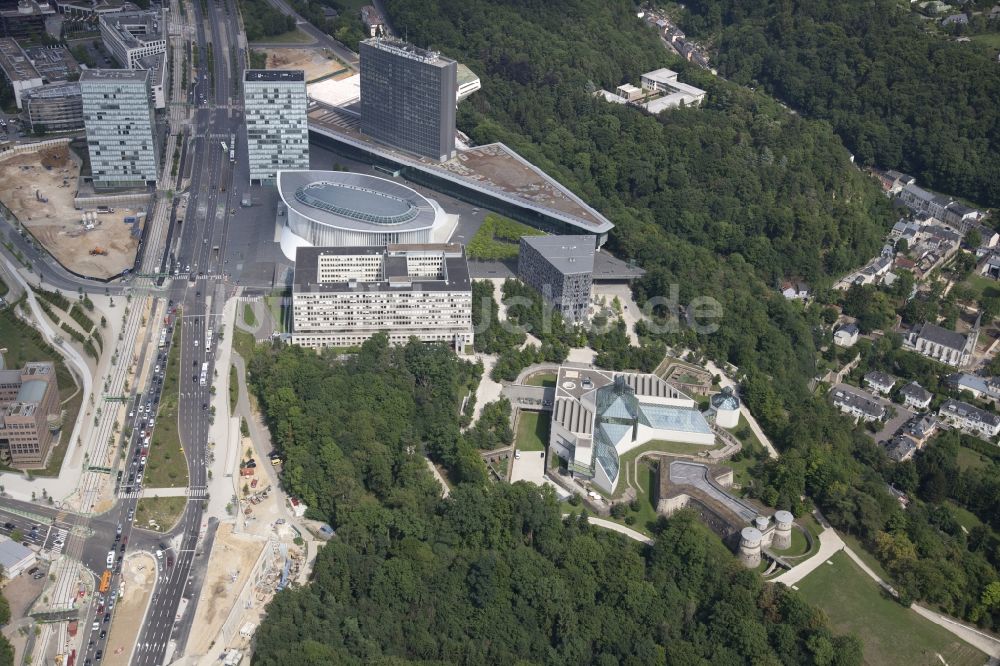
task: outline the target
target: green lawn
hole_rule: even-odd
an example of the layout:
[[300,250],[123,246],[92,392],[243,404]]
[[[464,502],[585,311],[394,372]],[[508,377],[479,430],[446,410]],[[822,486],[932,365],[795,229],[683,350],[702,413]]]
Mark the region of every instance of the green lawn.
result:
[[34,472],[37,476],[57,476],[67,448],[67,443],[80,412],[82,400],[82,395],[78,390],[75,380],[58,352],[45,342],[38,331],[17,319],[11,307],[0,311],[0,346],[7,349],[4,355],[5,365],[9,368],[20,368],[28,361],[53,361],[56,368],[56,377],[59,388],[59,398],[65,413],[62,429],[59,434],[59,447],[50,454],[49,463],[45,469]]
[[183,513],[187,501],[187,497],[155,497],[138,499],[134,521],[135,525],[144,529],[155,529],[150,522],[158,526],[160,532],[167,532],[173,527]]
[[645,459],[637,465],[638,478],[636,478],[638,511],[633,511],[630,504],[623,520],[617,521],[639,531],[649,535],[652,528],[659,519],[659,515],[656,510],[653,490],[657,482],[657,475],[651,460]]
[[853,633],[863,642],[865,662],[872,665],[939,666],[943,663],[953,666],[982,666],[987,657],[971,646],[961,641],[948,631],[926,620],[885,595],[874,581],[867,577],[855,563],[843,552],[839,552],[831,558],[832,565],[824,564],[798,584],[799,592],[809,603],[822,609],[829,619],[831,627],[836,633]]
[[256,342],[252,334],[239,330],[234,330],[233,335],[233,350],[241,356],[246,362],[252,357]]
[[277,35],[265,37],[257,42],[268,44],[272,43],[279,44],[308,44],[316,41],[310,36],[296,28],[296,29]]
[[486,215],[481,226],[469,241],[466,247],[467,254],[470,259],[481,260],[497,260],[514,259],[518,256],[519,248],[519,240],[521,236],[544,235],[544,232],[516,221],[491,213]]
[[965,471],[972,469],[983,469],[991,467],[993,463],[988,457],[969,448],[963,446],[958,448],[957,458],[957,462],[960,468]]
[[177,326],[174,330],[172,343],[165,373],[161,399],[157,412],[148,458],[144,481],[145,486],[151,488],[187,486],[189,477],[187,462],[181,446],[178,430],[178,416],[180,357],[180,343],[181,327]]
[[524,385],[547,387],[555,387],[557,377],[556,373],[546,372],[537,373],[527,378]]
[[254,309],[251,303],[245,303],[243,310],[243,318],[246,325],[252,328],[256,326],[257,322],[255,314]]
[[231,365],[229,375],[229,395],[230,411],[232,415],[235,411],[238,400],[239,391],[237,370],[235,366]]
[[970,531],[974,528],[982,525],[982,523],[976,515],[949,499],[946,503],[955,518],[961,526]]
[[526,411],[522,410],[520,413],[515,441],[515,445],[518,450],[529,451],[542,451],[546,448],[549,438],[551,419],[551,414],[547,412]]
[[971,35],[970,37],[973,42],[978,43],[993,49],[1000,49],[1000,33],[981,33],[983,34]]
[[860,540],[854,536],[842,532],[838,532],[845,543],[858,555],[861,560],[879,576],[884,580],[891,582],[891,577],[874,555],[864,547]]
[[970,290],[975,300],[980,300],[983,296],[990,297],[995,297],[1000,296],[1000,289],[996,280],[973,272],[962,284]]

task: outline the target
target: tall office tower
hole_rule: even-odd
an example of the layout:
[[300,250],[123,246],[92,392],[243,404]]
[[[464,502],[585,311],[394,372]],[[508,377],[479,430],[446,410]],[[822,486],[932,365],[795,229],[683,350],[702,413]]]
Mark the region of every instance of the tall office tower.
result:
[[251,181],[274,181],[279,170],[309,169],[309,144],[306,112],[308,104],[303,70],[244,70],[245,119],[247,134],[247,149]]
[[360,42],[360,57],[361,131],[376,140],[405,151],[443,161],[455,156],[456,97],[457,93],[457,62],[434,52],[424,50],[394,38],[372,38]]
[[135,187],[156,184],[158,175],[159,149],[155,134],[154,113],[151,104],[151,72],[147,70],[115,70],[89,69],[81,73],[80,83],[84,121],[95,188]]

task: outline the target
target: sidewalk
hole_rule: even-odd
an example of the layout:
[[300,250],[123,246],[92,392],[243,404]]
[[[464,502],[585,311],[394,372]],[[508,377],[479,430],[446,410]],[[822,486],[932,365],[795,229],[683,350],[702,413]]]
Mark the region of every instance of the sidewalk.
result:
[[[767,451],[771,458],[778,458],[778,453],[773,445],[743,401],[740,402],[740,411],[742,415],[746,420],[751,430]],[[737,392],[738,388],[735,382],[725,374],[726,373],[710,360],[705,363],[705,368],[713,374],[719,376],[720,380],[720,386],[725,387],[731,387]]]

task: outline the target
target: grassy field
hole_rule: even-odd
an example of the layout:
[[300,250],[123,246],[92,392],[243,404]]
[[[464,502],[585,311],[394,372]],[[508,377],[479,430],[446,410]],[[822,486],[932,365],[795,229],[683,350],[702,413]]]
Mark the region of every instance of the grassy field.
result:
[[531,376],[526,379],[525,384],[530,386],[555,387],[557,376],[555,373],[545,372],[543,373],[538,373]]
[[253,353],[256,342],[252,334],[239,330],[234,330],[233,335],[233,351],[237,352],[246,362],[250,359]]
[[985,33],[981,34],[969,36],[974,43],[977,43],[992,49],[996,49],[1000,50],[1000,33]]
[[149,452],[144,482],[145,486],[150,488],[171,487],[185,487],[188,483],[188,470],[186,458],[182,450],[178,430],[178,416],[180,357],[180,327],[175,327],[162,390]]
[[255,313],[253,307],[251,303],[245,303],[243,310],[243,318],[245,323],[250,327],[255,327],[257,322]]
[[146,529],[152,529],[150,521],[159,526],[159,531],[164,532],[169,531],[176,523],[182,514],[186,505],[187,497],[154,497],[138,499],[134,523],[139,527]]
[[962,284],[969,289],[970,289],[976,301],[983,297],[995,297],[1000,296],[1000,289],[996,280],[973,272]]
[[549,412],[521,411],[519,416],[515,444],[517,449],[525,451],[543,451],[548,443],[551,421]]
[[38,331],[17,319],[12,309],[8,308],[0,311],[0,346],[7,348],[4,358],[6,367],[19,368],[29,361],[51,361],[55,363],[57,380],[59,388],[59,399],[65,412],[59,447],[51,453],[48,466],[43,470],[32,472],[39,476],[57,476],[66,452],[68,441],[81,409],[82,397],[75,380],[58,352],[45,342]]
[[985,655],[944,629],[928,621],[884,595],[876,583],[866,576],[846,554],[839,552],[831,558],[832,565],[824,564],[798,584],[799,592],[810,603],[822,609],[829,618],[832,629],[838,633],[853,633],[863,642],[865,662],[872,665],[939,666],[942,662],[952,666],[981,666],[986,660]]
[[306,44],[313,43],[314,39],[299,29],[295,29],[278,35],[270,36],[265,37],[254,43],[275,44]]
[[964,446],[958,448],[957,459],[957,463],[962,470],[979,469],[984,469],[992,466],[992,461],[986,456]]
[[948,507],[951,511],[960,525],[970,531],[976,527],[983,525],[976,515],[952,501],[948,499],[947,503]]
[[470,240],[466,247],[468,258],[478,260],[501,260],[517,258],[519,250],[519,240],[521,236],[528,236],[545,235],[542,231],[526,225],[495,214],[489,213],[484,219],[483,223]]

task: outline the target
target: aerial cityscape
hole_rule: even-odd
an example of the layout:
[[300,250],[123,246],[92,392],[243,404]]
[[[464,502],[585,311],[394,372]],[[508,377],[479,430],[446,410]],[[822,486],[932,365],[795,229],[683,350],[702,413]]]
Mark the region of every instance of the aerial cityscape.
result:
[[1000,6],[995,0],[913,1],[565,0],[0,0],[0,665],[272,666],[382,663],[1000,666]]

